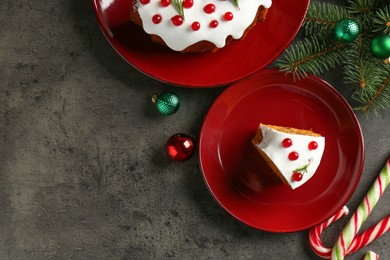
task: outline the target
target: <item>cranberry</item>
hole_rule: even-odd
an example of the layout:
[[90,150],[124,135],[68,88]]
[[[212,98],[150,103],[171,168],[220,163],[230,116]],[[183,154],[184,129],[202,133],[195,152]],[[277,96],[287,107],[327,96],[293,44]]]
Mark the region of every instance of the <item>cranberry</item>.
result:
[[215,12],[216,8],[215,5],[210,3],[210,4],[205,5],[204,8],[205,13],[210,14],[214,12]]
[[304,175],[300,172],[294,172],[292,176],[292,178],[294,181],[298,181],[298,182],[302,180],[303,176]]
[[144,5],[145,5],[151,2],[150,1],[150,0],[140,0],[140,3]]
[[284,148],[288,148],[288,147],[292,146],[292,140],[289,138],[285,138],[284,140],[283,138],[282,145]]
[[233,14],[230,12],[226,12],[223,17],[225,21],[226,20],[227,21],[231,21],[233,18]]
[[212,20],[209,25],[211,28],[216,28],[218,25],[218,21],[216,20]]
[[184,0],[183,3],[183,7],[189,9],[187,8],[191,8],[192,7],[194,3],[193,0]]
[[162,16],[158,14],[155,14],[152,18],[153,23],[155,24],[159,24],[162,20]]
[[299,154],[297,152],[293,151],[294,152],[290,152],[288,156],[289,159],[293,161],[298,159],[299,158]]
[[161,6],[166,7],[170,5],[171,1],[169,0],[161,0],[160,2]]
[[314,141],[311,141],[308,146],[309,150],[314,150],[318,148],[318,143]]
[[201,26],[199,22],[196,21],[192,23],[191,27],[193,31],[198,31],[199,30]]
[[174,25],[179,26],[184,22],[182,21],[184,21],[182,16],[178,15],[176,15],[172,17],[171,20]]

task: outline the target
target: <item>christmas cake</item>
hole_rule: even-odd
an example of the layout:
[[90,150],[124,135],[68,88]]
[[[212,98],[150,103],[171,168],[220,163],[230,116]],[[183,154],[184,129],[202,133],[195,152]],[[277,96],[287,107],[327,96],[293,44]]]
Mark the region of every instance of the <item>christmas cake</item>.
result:
[[282,181],[293,189],[298,188],[309,180],[315,173],[321,161],[325,146],[325,138],[319,134],[309,130],[304,130],[295,128],[278,126],[272,125],[260,124],[256,134],[252,141],[254,146],[267,163],[270,168]]
[[254,26],[265,19],[267,12],[271,5],[271,0],[129,0],[133,3],[130,12],[130,17],[133,22],[142,27],[145,32],[150,35],[153,41],[163,45],[167,45],[170,49],[186,53],[193,52],[216,51],[232,41],[244,38]]

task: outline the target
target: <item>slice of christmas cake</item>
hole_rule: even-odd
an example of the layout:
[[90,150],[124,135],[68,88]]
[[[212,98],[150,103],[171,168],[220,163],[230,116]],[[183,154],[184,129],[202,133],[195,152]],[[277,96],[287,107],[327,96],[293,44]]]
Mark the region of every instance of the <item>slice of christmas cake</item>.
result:
[[309,180],[315,173],[321,161],[325,146],[325,138],[319,134],[309,130],[304,130],[295,128],[278,126],[272,125],[260,124],[256,134],[252,141],[253,144],[259,153],[265,160],[274,173],[286,184],[293,189],[298,188]]

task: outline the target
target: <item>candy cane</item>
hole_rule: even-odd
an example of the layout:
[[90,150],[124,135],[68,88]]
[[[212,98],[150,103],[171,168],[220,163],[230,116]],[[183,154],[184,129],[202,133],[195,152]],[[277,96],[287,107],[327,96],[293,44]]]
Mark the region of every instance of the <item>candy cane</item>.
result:
[[364,260],[378,260],[379,257],[380,256],[375,253],[371,251],[368,251],[365,255],[363,259]]
[[[320,237],[324,229],[331,224],[339,219],[343,216],[348,214],[348,210],[344,205],[344,207],[327,221],[326,221],[321,224],[316,226],[309,231],[309,239],[310,245],[313,251],[319,256],[325,259],[330,259],[331,257],[332,248],[328,248],[324,246],[322,242]],[[390,215],[389,215],[373,226],[354,238],[350,246],[347,251],[346,255],[352,254],[352,253],[357,251],[364,247],[390,230]],[[375,257],[371,259],[376,259]]]
[[360,228],[367,218],[375,206],[390,182],[390,158],[389,158],[374,183],[369,190],[364,199],[359,206],[357,210],[352,217],[343,230],[333,248],[331,260],[342,260],[346,254],[354,238],[358,232]]
[[[328,248],[324,246],[322,242],[320,237],[323,230],[331,224],[339,219],[343,216],[348,214],[348,210],[345,206],[328,220],[312,228],[309,233],[309,239],[310,245],[313,251],[319,256],[326,259],[330,259],[332,255],[332,248]],[[390,215],[389,215],[378,223],[356,237],[354,237],[350,245],[346,251],[346,255],[350,254],[362,248],[385,233],[390,229]],[[386,164],[381,171],[380,175],[378,176],[376,181],[369,191],[366,197],[370,194],[370,190],[374,187],[378,187],[375,183],[386,184],[379,187],[383,187],[379,191],[379,197],[383,194],[384,190],[389,184],[389,174],[390,157]],[[371,259],[377,259],[376,257]],[[373,207],[372,205],[371,211]]]
[[350,246],[347,251],[347,255],[348,255],[364,247],[385,233],[390,230],[390,215],[383,219],[375,225],[368,229],[364,232],[354,238]]
[[338,212],[326,221],[325,221],[319,225],[316,226],[309,231],[309,239],[310,245],[313,251],[319,256],[326,259],[330,259],[331,255],[332,248],[328,248],[324,246],[321,240],[321,235],[324,229],[341,218],[349,213],[348,207],[344,206],[338,211]]

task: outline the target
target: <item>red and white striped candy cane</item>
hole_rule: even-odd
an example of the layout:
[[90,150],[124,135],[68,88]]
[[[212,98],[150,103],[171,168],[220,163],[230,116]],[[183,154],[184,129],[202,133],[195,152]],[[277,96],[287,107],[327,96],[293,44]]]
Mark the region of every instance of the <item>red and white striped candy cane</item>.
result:
[[375,253],[371,251],[367,251],[364,257],[363,256],[363,260],[377,260],[379,259],[379,255],[378,255]]
[[309,239],[310,245],[313,251],[319,256],[325,259],[329,259],[331,258],[331,254],[332,248],[325,247],[322,242],[321,239],[321,235],[325,228],[327,227],[338,220],[342,217],[348,214],[349,212],[348,208],[344,205],[338,212],[326,221],[310,229],[309,234]]
[[377,203],[390,182],[390,157],[388,159],[375,181],[367,193],[363,201],[362,201],[350,220],[344,228],[332,250],[332,260],[343,260],[353,240],[357,234],[362,225],[365,221]]
[[[356,235],[361,226],[368,216],[390,182],[390,157],[372,186],[347,225],[344,229],[333,249],[325,247],[321,241],[321,234],[325,228],[345,215],[348,214],[348,210],[345,206],[338,212],[328,220],[312,228],[309,233],[309,239],[312,250],[321,257],[327,259],[343,259],[345,255],[350,254],[362,248],[385,233],[390,229],[390,215],[385,218],[378,223],[359,235],[357,237]],[[345,241],[344,238],[351,234],[351,228],[353,233],[352,239]],[[371,252],[368,256],[377,257],[372,259],[377,259],[378,257],[375,253]],[[340,254],[335,254],[334,248],[338,249]]]
[[350,246],[347,251],[347,255],[351,254],[351,253],[355,252],[364,247],[381,236],[385,233],[390,230],[390,215],[389,215],[373,226],[354,238]]
[[[342,217],[348,214],[348,210],[345,206],[340,210],[333,216],[326,221],[321,224],[316,226],[309,231],[309,239],[310,245],[313,251],[319,256],[325,259],[331,259],[332,248],[325,247],[322,242],[320,237],[325,228],[331,224],[335,222]],[[376,224],[354,238],[350,246],[347,251],[346,255],[351,254],[359,250],[378,238],[390,230],[390,215],[389,215]],[[371,251],[371,254],[366,254],[372,256],[374,255]]]

